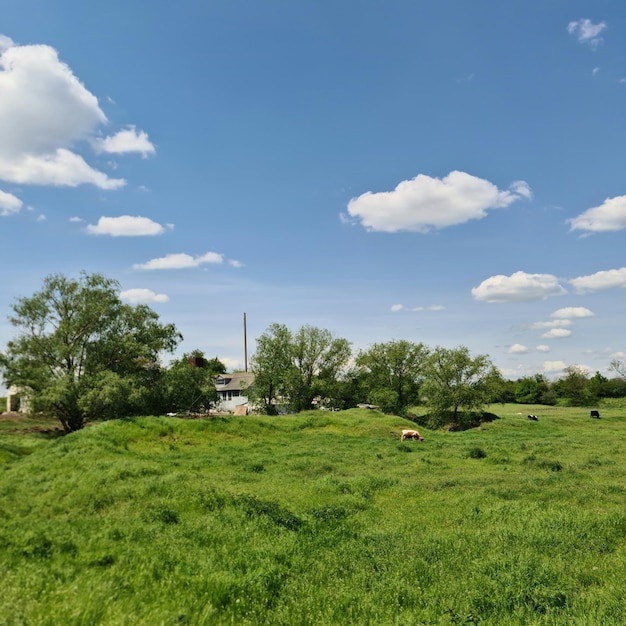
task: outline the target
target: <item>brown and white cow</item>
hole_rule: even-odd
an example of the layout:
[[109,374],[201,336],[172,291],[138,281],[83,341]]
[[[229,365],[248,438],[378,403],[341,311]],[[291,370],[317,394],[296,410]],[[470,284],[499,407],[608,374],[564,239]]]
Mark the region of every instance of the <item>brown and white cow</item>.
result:
[[401,441],[404,441],[406,439],[416,439],[420,442],[424,441],[423,437],[419,434],[419,432],[415,430],[411,430],[403,429],[402,432],[401,437]]

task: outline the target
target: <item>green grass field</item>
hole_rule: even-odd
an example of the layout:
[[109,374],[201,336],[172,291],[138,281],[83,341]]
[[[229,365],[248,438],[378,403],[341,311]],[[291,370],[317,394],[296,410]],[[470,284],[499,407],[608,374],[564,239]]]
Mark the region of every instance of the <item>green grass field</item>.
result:
[[[100,423],[63,437],[21,424],[0,423],[0,625],[145,625],[214,624],[313,625],[524,624],[624,626],[626,618],[626,415],[618,408],[603,410],[601,420],[589,420],[588,410],[498,404],[489,408],[501,418],[472,431],[454,432],[420,430],[426,441],[399,441],[400,429],[413,426],[403,419],[361,410],[276,417],[235,417],[194,420],[149,417]],[[526,420],[527,412],[539,415],[538,423]]]

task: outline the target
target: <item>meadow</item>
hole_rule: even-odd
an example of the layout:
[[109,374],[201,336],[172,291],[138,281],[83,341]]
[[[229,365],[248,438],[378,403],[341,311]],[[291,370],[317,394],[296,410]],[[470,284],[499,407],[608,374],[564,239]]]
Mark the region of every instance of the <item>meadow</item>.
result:
[[[312,412],[280,417],[220,417],[193,420],[147,417],[101,422],[65,437],[46,431],[45,424],[0,421],[0,625],[173,625],[188,624],[351,625],[543,624],[622,626],[626,623],[626,419],[623,408],[603,409],[601,420],[591,420],[586,409],[495,404],[488,409],[500,419],[460,433],[419,429],[426,441],[399,441],[400,429],[415,426],[410,421],[370,411]],[[539,422],[526,420],[526,413],[538,414]]]

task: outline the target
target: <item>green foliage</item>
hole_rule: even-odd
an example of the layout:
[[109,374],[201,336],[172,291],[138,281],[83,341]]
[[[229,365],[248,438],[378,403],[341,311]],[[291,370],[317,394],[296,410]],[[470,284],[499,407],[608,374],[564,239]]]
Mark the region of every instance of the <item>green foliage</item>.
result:
[[402,340],[374,344],[366,351],[360,352],[356,360],[357,366],[363,371],[363,378],[362,383],[367,391],[367,402],[379,406],[384,412],[404,415],[408,407],[417,404],[419,400],[419,389],[423,378],[424,364],[429,350],[422,344],[417,344]]
[[169,367],[163,374],[160,386],[163,412],[194,412],[207,411],[217,403],[218,395],[215,386],[215,376],[226,372],[226,367],[218,358],[206,359],[202,351],[195,350],[172,362]]
[[180,338],[174,326],[159,324],[157,314],[143,304],[133,307],[122,303],[117,295],[118,283],[99,275],[82,273],[78,281],[61,275],[51,275],[44,279],[43,288],[30,297],[19,299],[13,306],[14,315],[8,319],[18,330],[18,336],[8,344],[1,363],[7,383],[27,390],[34,411],[42,411],[59,419],[67,432],[79,430],[88,419],[107,418],[145,411],[149,404],[148,400],[158,381],[160,352],[173,350]]
[[532,377],[520,378],[515,384],[515,401],[522,404],[555,404],[554,394],[551,394],[550,386],[543,375],[539,374]]
[[283,325],[273,324],[257,340],[257,349],[251,360],[251,369],[255,376],[255,381],[251,392],[253,400],[259,404],[262,412],[268,414],[275,414],[277,402],[283,401],[291,411],[298,412],[312,408],[314,400],[319,399],[332,406],[343,404],[346,388],[339,383],[339,374],[351,356],[350,344],[347,340],[333,337],[330,331],[307,325],[302,327],[294,334]]
[[[424,374],[423,393],[435,416],[439,416],[442,425],[451,414],[452,422],[459,422],[461,418],[473,420],[471,413],[481,411],[493,395],[493,390],[499,384],[500,376],[486,355],[471,357],[468,348],[462,346],[455,349],[447,349],[439,347],[433,350],[427,359]],[[462,415],[467,412],[471,415]]]
[[564,399],[569,406],[588,406],[596,402],[597,398],[591,396],[589,391],[594,388],[589,386],[588,376],[584,370],[577,366],[570,366],[564,369],[566,375],[554,383],[553,390],[559,398]]

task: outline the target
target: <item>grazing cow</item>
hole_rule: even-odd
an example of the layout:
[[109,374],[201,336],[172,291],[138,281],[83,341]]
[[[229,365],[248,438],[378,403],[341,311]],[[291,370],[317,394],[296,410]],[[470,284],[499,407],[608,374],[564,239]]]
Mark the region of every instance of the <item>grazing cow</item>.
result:
[[600,419],[600,414],[598,410],[591,410],[590,412],[590,416],[591,418]]
[[420,443],[424,440],[422,436],[420,435],[418,431],[414,430],[402,430],[401,439],[402,442],[406,439],[417,439]]
[[528,415],[527,418],[528,420],[537,421],[538,421],[538,417],[535,415]]

